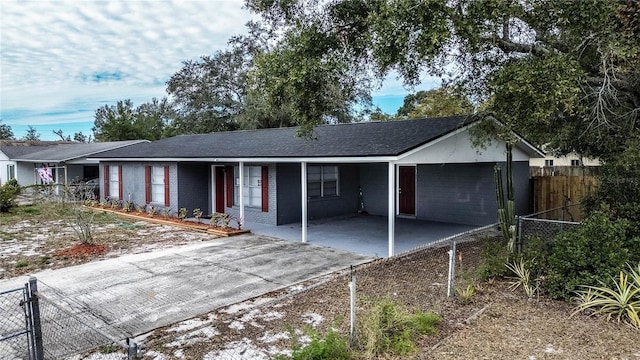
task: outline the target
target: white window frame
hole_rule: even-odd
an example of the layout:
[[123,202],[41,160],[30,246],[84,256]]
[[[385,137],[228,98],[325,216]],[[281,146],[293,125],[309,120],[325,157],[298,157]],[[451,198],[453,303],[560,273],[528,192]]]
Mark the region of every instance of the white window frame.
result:
[[552,159],[546,159],[545,162],[545,166],[554,166],[554,160]]
[[119,199],[119,187],[120,189],[119,178],[120,178],[119,169],[120,169],[118,165],[109,165],[108,171],[109,177],[109,197],[115,199]]
[[7,176],[6,181],[17,178],[16,177],[15,168],[15,164],[7,164]]
[[164,204],[165,200],[165,166],[160,166],[155,165],[151,166],[150,177],[149,181],[151,189],[151,203],[158,203]]
[[[312,199],[338,197],[340,193],[339,178],[340,180],[339,171],[339,166],[335,165],[308,165],[307,170],[307,181],[308,197]],[[326,185],[329,183],[335,181],[335,194],[330,191],[334,188]],[[317,174],[314,174],[315,170],[319,170],[319,178],[317,178]],[[319,195],[317,192],[317,185],[319,182]],[[335,174],[335,178],[331,177],[333,176],[330,176]],[[316,186],[311,185],[316,183]]]
[[571,166],[581,166],[582,164],[581,160],[577,159],[572,159],[571,162]]
[[[244,175],[243,184],[244,189],[243,193],[244,197],[244,206],[252,208],[262,208],[262,166],[245,166],[243,174]],[[239,183],[239,167],[234,165],[234,199],[233,204],[237,206],[239,205],[239,194],[240,190]]]

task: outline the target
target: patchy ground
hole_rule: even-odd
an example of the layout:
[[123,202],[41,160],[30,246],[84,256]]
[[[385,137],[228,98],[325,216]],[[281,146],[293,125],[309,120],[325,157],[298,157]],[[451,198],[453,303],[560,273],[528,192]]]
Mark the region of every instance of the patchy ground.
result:
[[0,214],[0,279],[13,277],[31,273],[46,269],[52,269],[75,265],[107,257],[115,257],[128,253],[147,252],[162,248],[215,239],[214,235],[192,231],[185,231],[181,228],[142,221],[135,222],[113,214],[98,211],[95,215],[93,229],[93,242],[97,245],[91,247],[81,246],[75,232],[69,224],[72,218],[70,214],[54,204],[47,206],[21,207],[12,214]]
[[[381,260],[356,268],[359,315],[372,300],[388,297],[410,308],[437,312],[444,318],[438,335],[421,339],[418,352],[412,358],[421,359],[623,359],[640,360],[640,332],[623,324],[609,323],[601,319],[578,315],[571,318],[572,305],[560,302],[527,300],[524,294],[511,292],[504,281],[485,282],[476,287],[477,294],[467,303],[446,298],[446,283],[448,267],[448,248],[422,250],[393,260]],[[140,338],[145,346],[141,356],[145,359],[270,359],[276,354],[288,354],[294,340],[304,344],[309,341],[308,328],[322,332],[331,327],[347,335],[349,324],[349,271],[294,286],[151,332]],[[77,244],[72,231],[61,218],[23,214],[20,220],[2,214],[0,233],[0,278],[18,275],[44,268],[60,267],[126,253],[152,251],[159,248],[212,239],[211,235],[142,222],[131,223],[112,215],[100,214],[95,240],[107,249],[105,254],[77,258],[56,256],[55,251]],[[458,284],[466,284],[471,269],[477,266],[480,256],[479,241],[472,241],[458,246],[457,261],[460,277]],[[104,351],[88,354],[87,359],[126,359],[124,353],[112,347],[115,352]],[[476,236],[476,240],[494,235],[490,233]]]

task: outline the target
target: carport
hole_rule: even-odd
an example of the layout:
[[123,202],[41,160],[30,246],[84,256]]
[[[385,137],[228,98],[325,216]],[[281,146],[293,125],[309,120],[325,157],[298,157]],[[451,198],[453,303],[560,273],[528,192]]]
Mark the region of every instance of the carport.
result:
[[[388,253],[388,242],[387,231],[388,221],[387,217],[382,216],[358,214],[310,221],[307,224],[307,242],[316,245],[325,246],[373,257],[386,257]],[[395,222],[395,245],[396,255],[447,237],[468,231],[477,228],[477,225],[471,225],[401,218],[397,218]],[[270,236],[292,241],[301,241],[301,223],[296,223],[278,226],[252,223],[247,223],[246,227],[256,234]]]
[[[174,137],[99,154],[102,180],[116,171],[119,177],[112,176],[114,184],[135,204],[147,204],[158,209],[208,210],[209,214],[224,213],[239,221],[248,229],[298,241],[329,245],[381,256],[391,256],[424,243],[471,229],[466,224],[482,226],[497,222],[497,207],[494,174],[495,165],[504,166],[506,143],[496,138],[484,149],[475,149],[470,130],[475,124],[474,120],[461,116],[400,121],[314,126],[312,139],[296,137],[297,128],[260,129]],[[529,158],[544,155],[524,139],[514,134],[516,141],[512,148],[512,154],[516,214],[529,213]],[[387,221],[383,228],[380,220],[361,224],[339,223],[314,223],[318,220],[364,212]],[[380,235],[385,237],[385,252],[378,247]],[[433,230],[422,231],[423,225],[430,223]],[[297,235],[289,234],[291,229],[298,229]],[[371,242],[372,248],[366,250],[366,242]],[[405,237],[407,233],[421,235]]]

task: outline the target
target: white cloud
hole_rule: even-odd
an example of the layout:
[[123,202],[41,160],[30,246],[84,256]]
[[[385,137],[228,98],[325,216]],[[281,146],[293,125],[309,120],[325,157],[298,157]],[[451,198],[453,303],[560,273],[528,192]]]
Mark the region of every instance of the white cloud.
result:
[[[242,0],[204,1],[185,0],[177,1],[26,1],[4,0],[0,3],[1,91],[0,109],[7,124],[35,124],[31,118],[16,118],[17,114],[56,113],[63,110],[74,111],[74,106],[91,109],[89,116],[101,105],[130,97],[137,103],[164,96],[164,84],[173,73],[180,69],[182,61],[210,54],[225,47],[230,36],[244,32],[244,25],[251,17]],[[39,121],[47,121],[45,116],[38,116]]]
[[[1,69],[0,116],[7,125],[38,125],[92,122],[95,110],[106,104],[115,104],[116,100],[132,99],[136,105],[156,97],[166,96],[165,83],[169,77],[181,68],[183,61],[211,54],[226,47],[229,36],[245,32],[245,23],[253,17],[243,6],[244,0],[125,0],[105,1],[83,0],[1,0],[0,5],[0,65]],[[374,96],[401,95],[409,91],[391,74]],[[425,87],[433,88],[434,79],[425,77]]]

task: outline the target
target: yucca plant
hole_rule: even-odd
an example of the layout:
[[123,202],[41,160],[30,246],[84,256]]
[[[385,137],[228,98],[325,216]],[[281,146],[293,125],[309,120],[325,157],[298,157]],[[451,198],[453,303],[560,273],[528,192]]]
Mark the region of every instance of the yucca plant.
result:
[[530,270],[527,267],[523,259],[518,260],[505,266],[517,276],[509,278],[513,280],[510,283],[510,289],[513,291],[520,287],[523,288],[528,298],[533,298],[539,290],[539,286],[536,279],[536,283],[535,287],[532,283]]
[[456,288],[456,293],[461,302],[466,303],[464,304],[470,303],[473,299],[476,293],[476,289],[473,285],[469,284],[466,288]]
[[603,283],[600,287],[592,286],[582,286],[587,290],[578,291],[577,294],[578,305],[572,315],[583,311],[587,309],[595,309],[594,313],[605,315],[608,320],[615,317],[618,322],[623,321],[627,321],[634,327],[640,328],[640,264],[636,270],[630,266],[630,274],[620,270],[618,281],[614,280],[615,288],[608,287]]

